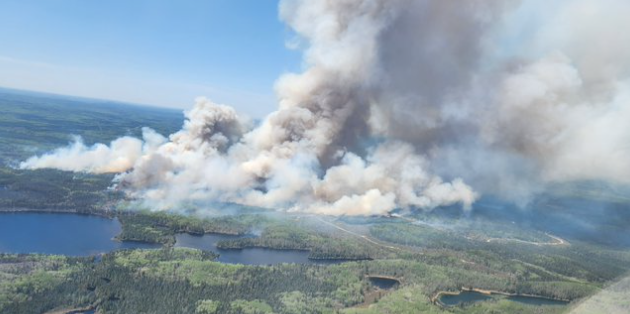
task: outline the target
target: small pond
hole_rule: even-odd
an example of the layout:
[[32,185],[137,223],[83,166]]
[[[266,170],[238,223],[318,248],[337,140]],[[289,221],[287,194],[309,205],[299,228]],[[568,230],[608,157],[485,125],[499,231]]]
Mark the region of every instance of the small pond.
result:
[[380,277],[369,277],[369,280],[371,284],[381,289],[385,289],[386,290],[391,289],[395,287],[399,284],[399,281],[392,279]]

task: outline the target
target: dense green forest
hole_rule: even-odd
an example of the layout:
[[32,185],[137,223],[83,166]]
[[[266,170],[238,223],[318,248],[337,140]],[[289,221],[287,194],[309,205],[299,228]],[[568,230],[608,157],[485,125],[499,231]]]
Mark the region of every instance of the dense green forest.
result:
[[166,136],[180,129],[183,117],[182,112],[178,110],[157,108],[125,104],[110,101],[80,98],[13,90],[0,88],[0,107],[2,111],[0,120],[0,163],[7,165],[14,165],[35,154],[41,154],[66,145],[71,141],[73,135],[81,136],[86,145],[97,143],[107,143],[121,136],[127,136],[141,137],[141,127],[149,127]]
[[26,210],[82,213],[111,216],[115,208],[116,203],[124,197],[122,192],[108,189],[112,184],[113,175],[95,175],[47,169],[35,170],[21,170],[5,167],[0,167],[0,211],[17,211]]
[[[24,255],[3,255],[0,259],[0,313],[38,313],[60,309],[97,307],[100,313],[375,313],[385,310],[394,313],[436,312],[489,313],[493,312],[558,313],[569,308],[560,306],[531,306],[500,299],[459,307],[440,308],[431,299],[441,291],[456,291],[463,287],[473,287],[519,294],[528,294],[563,300],[576,300],[594,294],[607,282],[625,274],[630,269],[630,252],[574,241],[559,244],[548,235],[517,228],[506,229],[487,221],[482,227],[446,228],[434,222],[420,224],[394,217],[388,218],[336,219],[298,214],[288,215],[250,209],[223,216],[201,216],[193,210],[183,213],[130,210],[128,201],[120,207],[123,196],[107,190],[107,180],[79,173],[73,178],[66,178],[67,172],[10,170],[5,173],[5,191],[22,190],[27,201],[51,191],[60,191],[59,205],[46,210],[65,210],[63,199],[78,202],[72,197],[74,189],[64,188],[76,184],[95,193],[86,213],[116,215],[123,227],[117,239],[162,243],[165,249],[120,251],[97,257],[74,258],[58,256]],[[246,236],[236,239],[217,242],[220,249],[246,249],[251,247],[308,250],[311,259],[358,260],[337,265],[312,265],[288,264],[269,266],[228,265],[216,262],[214,252],[172,247],[177,233],[205,234],[216,233]],[[395,291],[380,291],[365,278],[369,275],[389,276],[402,282]],[[31,180],[35,188],[27,189],[28,184],[19,185],[20,180]],[[37,175],[50,175],[51,180],[38,180]],[[501,241],[487,241],[500,236]],[[109,203],[112,209],[104,210]]]
[[209,233],[215,233],[235,235],[244,235],[254,228],[261,226],[267,222],[268,218],[264,215],[229,215],[203,219],[188,215],[176,214],[164,212],[157,212],[129,210],[117,211],[118,218],[122,224],[122,233],[116,238],[123,241],[140,241],[164,244],[170,246],[175,243],[175,234],[180,233],[186,233],[198,235]]
[[[165,248],[161,250],[126,250],[95,257],[78,258],[34,255],[3,255],[0,259],[0,313],[39,313],[56,309],[97,307],[100,313],[336,313],[373,313],[390,310],[394,313],[411,313],[415,310],[483,313],[513,311],[522,313],[561,312],[568,307],[554,306],[535,307],[499,299],[461,307],[441,308],[431,300],[439,291],[456,291],[462,287],[474,287],[511,293],[535,295],[564,300],[576,300],[598,291],[605,283],[622,275],[630,269],[630,251],[605,248],[576,241],[558,246],[549,236],[517,229],[498,232],[487,222],[482,230],[471,228],[451,229],[429,224],[414,224],[399,218],[378,218],[347,221],[299,214],[290,215],[248,210],[233,215],[200,217],[193,211],[188,214],[129,210],[128,204],[110,214],[117,216],[123,227],[117,239],[162,243]],[[255,247],[308,250],[310,258],[356,260],[338,265],[310,265],[290,264],[270,266],[229,265],[215,262],[215,253],[172,247],[177,233],[220,233],[247,236],[219,242],[218,247],[224,249],[243,249]],[[395,291],[379,291],[366,279],[367,275],[392,276],[402,283]],[[548,245],[536,245],[526,242],[509,242],[513,239],[535,241]],[[505,241],[486,241],[500,235]]]
[[[456,291],[463,287],[473,287],[510,293],[534,295],[563,300],[577,300],[596,292],[608,281],[623,275],[630,266],[630,252],[605,249],[583,243],[553,246],[540,246],[521,243],[488,242],[477,239],[467,239],[458,233],[409,224],[398,219],[367,226],[371,239],[327,230],[318,218],[301,216],[297,219],[259,213],[201,218],[170,213],[118,213],[123,225],[132,223],[139,234],[150,233],[139,227],[155,229],[170,237],[179,232],[205,233],[220,230],[234,234],[247,234],[254,230],[260,230],[259,235],[218,243],[225,248],[261,247],[310,250],[312,258],[371,259],[332,265],[283,264],[270,266],[252,266],[224,264],[214,261],[216,255],[212,252],[181,248],[168,248],[173,243],[164,240],[165,248],[158,250],[123,250],[96,257],[74,258],[58,256],[24,255],[1,255],[0,263],[0,312],[15,313],[39,313],[56,309],[96,307],[100,313],[376,313],[384,311],[395,313],[439,312],[468,313],[500,313],[508,311],[519,313],[560,313],[571,307],[563,306],[532,306],[499,299],[458,307],[441,308],[433,303],[432,298],[441,291]],[[374,275],[395,278],[401,282],[395,291],[381,291],[366,278]]]
[[[214,263],[212,253],[192,249],[168,248],[159,250],[125,250],[103,255],[100,259],[29,255],[0,255],[0,311],[4,313],[41,313],[55,309],[97,307],[100,313],[359,313],[374,313],[377,309],[392,307],[399,310],[394,313],[411,313],[415,310],[424,309],[435,314],[444,310],[431,303],[431,296],[442,290],[455,290],[462,286],[476,286],[504,291],[519,290],[519,279],[508,276],[498,276],[498,272],[479,269],[430,264],[422,261],[398,260],[363,261],[324,266],[319,265],[283,264],[272,266],[249,266]],[[394,276],[401,279],[402,287],[390,294],[381,294],[383,300],[368,308],[353,307],[362,303],[366,294],[377,289],[365,277],[373,274]],[[531,287],[537,294],[552,289],[547,295],[573,299],[589,295],[598,288],[594,286],[567,281],[550,282],[547,288]],[[518,308],[523,313],[558,312],[558,307],[537,307],[500,301],[474,305],[481,313],[491,309]],[[451,313],[467,313],[470,308],[448,308]]]

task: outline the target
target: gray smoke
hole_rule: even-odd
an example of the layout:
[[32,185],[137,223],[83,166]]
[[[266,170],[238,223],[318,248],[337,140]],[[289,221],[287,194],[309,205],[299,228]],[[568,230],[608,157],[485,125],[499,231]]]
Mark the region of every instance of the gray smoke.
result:
[[296,32],[297,42],[304,50],[304,72],[280,76],[276,85],[279,107],[257,126],[240,118],[231,108],[200,98],[187,116],[182,130],[164,139],[147,130],[143,141],[123,137],[107,145],[86,146],[80,143],[22,163],[23,168],[53,167],[67,170],[101,172],[120,172],[117,181],[129,194],[158,208],[174,208],[186,201],[223,201],[286,210],[338,215],[385,214],[397,208],[433,208],[456,203],[468,209],[481,193],[492,193],[520,201],[550,183],[578,180],[602,180],[626,184],[630,179],[630,63],[630,33],[622,32],[629,23],[622,12],[630,12],[630,3],[624,0],[528,1],[506,0],[320,0],[285,0],[280,3],[280,17]]

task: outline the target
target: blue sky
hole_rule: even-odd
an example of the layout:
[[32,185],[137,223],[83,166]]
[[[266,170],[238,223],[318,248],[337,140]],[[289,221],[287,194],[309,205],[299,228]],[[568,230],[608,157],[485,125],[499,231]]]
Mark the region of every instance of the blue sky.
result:
[[275,108],[273,85],[276,78],[284,72],[300,70],[300,52],[287,49],[284,44],[293,36],[290,31],[278,18],[278,2],[270,0],[110,0],[106,1],[88,0],[1,0],[0,5],[0,86],[182,108],[191,107],[195,96],[206,96],[213,100],[231,105],[251,117],[260,117]]

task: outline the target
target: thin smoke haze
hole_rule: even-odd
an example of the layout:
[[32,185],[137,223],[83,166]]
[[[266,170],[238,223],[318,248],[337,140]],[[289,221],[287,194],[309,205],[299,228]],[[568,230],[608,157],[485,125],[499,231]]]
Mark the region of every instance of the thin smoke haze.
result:
[[490,193],[521,202],[549,184],[580,180],[598,180],[626,184],[630,179],[630,63],[630,33],[624,31],[630,24],[624,13],[630,12],[630,2],[623,0],[581,0],[556,2],[496,0],[449,1],[437,0],[345,0],[334,1],[284,0],[280,4],[280,16],[298,37],[290,42],[304,49],[304,72],[282,75],[275,84],[279,107],[259,124],[241,119],[233,109],[201,97],[187,114],[182,129],[166,138],[149,129],[144,129],[143,139],[124,137],[107,144],[87,146],[80,141],[41,156],[35,156],[21,163],[20,168],[34,169],[47,167],[74,171],[119,172],[116,181],[129,195],[159,209],[174,208],[186,201],[221,201],[286,210],[333,215],[382,215],[398,208],[430,209],[458,203],[467,210],[481,194]]

